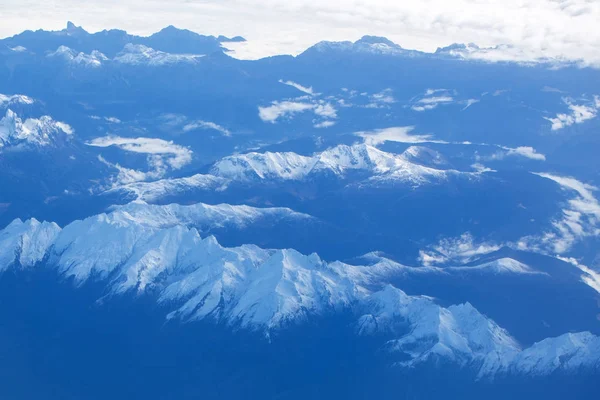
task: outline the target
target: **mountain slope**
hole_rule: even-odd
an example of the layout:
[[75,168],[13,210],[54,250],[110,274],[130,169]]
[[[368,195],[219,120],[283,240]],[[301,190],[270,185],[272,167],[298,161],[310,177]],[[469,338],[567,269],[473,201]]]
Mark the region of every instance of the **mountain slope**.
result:
[[177,206],[145,209],[143,204],[133,204],[114,211],[74,222],[61,230],[55,224],[15,221],[0,233],[0,256],[4,270],[11,265],[23,268],[44,264],[80,284],[90,280],[104,281],[113,296],[132,292],[157,293],[158,301],[170,309],[169,318],[188,320],[213,319],[231,326],[264,332],[267,336],[285,327],[318,317],[349,311],[357,317],[356,327],[361,334],[392,336],[386,347],[403,358],[398,365],[414,366],[430,360],[439,360],[474,369],[480,378],[535,370],[539,375],[577,368],[596,369],[600,364],[600,354],[596,350],[599,338],[588,333],[545,340],[524,351],[505,330],[469,304],[442,307],[429,297],[411,296],[385,283],[386,269],[325,262],[315,254],[307,256],[292,250],[266,250],[251,245],[229,248],[221,246],[214,237],[201,238],[196,228],[187,228],[186,224],[213,220],[217,223],[230,217],[237,221],[252,218],[258,211],[242,207]]

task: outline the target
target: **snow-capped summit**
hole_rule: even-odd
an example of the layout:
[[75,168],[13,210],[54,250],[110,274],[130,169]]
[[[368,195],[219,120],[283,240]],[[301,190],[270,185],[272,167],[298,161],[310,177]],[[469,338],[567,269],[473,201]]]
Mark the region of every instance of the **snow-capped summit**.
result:
[[513,358],[520,348],[517,342],[503,329],[494,322],[480,313],[469,303],[455,305],[445,308],[436,304],[432,298],[421,296],[409,296],[400,290],[388,285],[383,290],[372,295],[366,302],[371,312],[360,317],[358,324],[359,332],[363,334],[390,333],[394,336],[401,335],[388,343],[390,350],[403,355],[406,360],[400,362],[401,365],[412,366],[422,362],[443,360],[464,366],[474,364],[483,369],[497,371],[503,366],[503,362]]
[[48,250],[56,238],[60,231],[60,227],[54,223],[40,222],[35,219],[31,219],[24,222],[18,219],[10,224],[0,232],[0,272],[12,265],[16,263],[23,267],[30,267],[41,261],[46,257]]
[[8,109],[5,116],[0,121],[0,149],[11,147],[15,148],[55,146],[68,140],[73,133],[72,128],[67,124],[53,120],[50,116],[43,116],[38,119],[33,118],[29,118],[24,121],[15,113],[12,110]]
[[479,379],[492,379],[499,375],[549,375],[557,371],[565,372],[586,370],[597,371],[600,367],[600,338],[588,332],[570,333],[554,338],[548,338],[525,349],[505,330],[477,310],[470,303],[455,305],[445,308],[436,304],[432,298],[421,296],[409,296],[400,290],[388,285],[384,289],[369,296],[364,307],[370,311],[359,318],[357,326],[359,333],[364,335],[385,334],[395,337],[387,343],[388,349],[399,357],[398,365],[412,367],[425,362],[436,362],[456,364],[462,367],[474,368]]
[[226,157],[215,163],[211,171],[212,175],[238,181],[267,180],[302,180],[318,174],[328,173],[341,177],[351,171],[362,172],[370,177],[372,182],[406,182],[414,184],[422,183],[434,178],[443,178],[448,172],[414,164],[402,156],[382,151],[374,147],[363,144],[349,145],[339,145],[311,156],[303,156],[292,152],[280,153],[249,153]]
[[288,208],[259,208],[242,205],[231,205],[227,204],[211,205],[200,203],[189,205],[170,204],[166,205],[152,205],[138,201],[122,206],[115,207],[111,214],[112,218],[133,221],[138,224],[154,228],[167,228],[179,225],[195,228],[202,232],[211,228],[231,226],[244,227],[263,219],[269,219],[273,221],[281,219],[296,219],[309,220],[314,218],[308,215],[296,212]]
[[29,105],[34,104],[35,101],[31,98],[27,96],[18,94],[14,95],[6,95],[0,93],[0,108],[9,107],[17,105]]
[[426,54],[415,50],[408,50],[403,48],[399,45],[386,38],[366,35],[355,42],[346,41],[340,42],[322,41],[305,51],[303,54],[309,54],[313,52],[317,52],[321,53],[330,52],[361,53],[367,53],[383,55],[401,55],[411,57],[424,55]]
[[421,146],[411,146],[402,153],[402,155],[405,159],[410,162],[428,167],[434,168],[438,168],[447,167],[448,163],[442,154],[434,150],[427,147]]
[[253,152],[251,153],[229,156],[217,161],[211,169],[211,174],[217,176],[228,179],[240,181],[247,181],[257,179],[297,180],[302,179],[307,176],[314,164],[313,158],[290,152],[280,153],[271,153],[273,152],[259,153]]
[[136,44],[128,43],[124,48],[114,59],[114,61],[122,64],[158,66],[181,63],[196,63],[204,55],[182,54],[172,54],[156,50],[141,44]]
[[560,370],[571,372],[576,372],[585,369],[597,370],[600,369],[600,337],[594,335],[589,332],[581,332],[577,333],[568,333],[555,338],[548,338],[536,343],[517,355],[510,366],[511,372],[524,375],[549,375],[555,371]]
[[162,199],[168,196],[175,196],[197,190],[204,191],[221,191],[226,189],[229,182],[227,179],[207,174],[196,174],[188,177],[176,178],[170,178],[147,182],[135,182],[119,186],[109,190],[107,193],[120,192],[131,193],[136,199],[148,202],[154,202]]
[[77,52],[68,47],[61,45],[57,50],[48,54],[48,57],[53,58],[59,58],[70,64],[94,68],[100,67],[108,58],[102,53],[96,50],[92,51],[89,55],[82,52]]
[[54,268],[58,273],[81,283],[91,279],[104,281],[113,297],[126,292],[150,293],[170,311],[167,318],[183,320],[213,319],[240,328],[269,332],[308,320],[312,317],[341,312],[355,316],[358,332],[364,335],[380,335],[391,339],[385,347],[399,357],[398,366],[415,367],[424,362],[437,361],[474,369],[480,378],[492,378],[499,374],[535,373],[543,375],[580,368],[598,368],[600,364],[600,338],[588,333],[570,334],[542,341],[525,350],[503,329],[468,303],[444,307],[428,296],[412,296],[378,279],[378,270],[367,266],[348,266],[339,262],[327,263],[314,254],[305,255],[291,249],[267,250],[251,245],[228,248],[221,246],[213,236],[202,237],[196,229],[187,226],[191,220],[214,219],[218,224],[224,215],[244,216],[247,209],[221,206],[217,213],[206,213],[206,205],[189,208],[179,207],[151,207],[145,212],[140,212],[146,205],[138,203],[72,223],[61,229],[55,224],[16,220],[0,232],[0,264],[3,270],[10,266]]

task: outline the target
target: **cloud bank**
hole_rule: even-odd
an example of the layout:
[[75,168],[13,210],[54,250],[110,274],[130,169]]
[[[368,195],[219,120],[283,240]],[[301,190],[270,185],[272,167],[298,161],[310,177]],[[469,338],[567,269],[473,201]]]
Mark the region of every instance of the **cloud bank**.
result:
[[107,28],[122,28],[137,34],[150,34],[170,24],[208,34],[241,35],[249,39],[248,43],[235,44],[236,53],[239,58],[255,58],[278,54],[297,54],[320,40],[355,40],[365,34],[385,36],[407,48],[434,51],[436,47],[457,43],[477,42],[479,46],[485,47],[506,44],[502,52],[491,52],[487,57],[510,57],[516,59],[529,59],[543,57],[561,57],[571,59],[583,59],[589,62],[600,62],[600,31],[596,28],[600,17],[600,2],[587,0],[425,0],[418,2],[406,2],[383,0],[331,0],[326,2],[314,0],[207,0],[203,1],[173,0],[167,3],[159,0],[94,0],[83,2],[72,0],[48,2],[40,0],[4,0],[3,5],[3,23],[0,27],[0,35],[8,36],[26,29],[61,29],[67,20],[71,20],[94,32]]

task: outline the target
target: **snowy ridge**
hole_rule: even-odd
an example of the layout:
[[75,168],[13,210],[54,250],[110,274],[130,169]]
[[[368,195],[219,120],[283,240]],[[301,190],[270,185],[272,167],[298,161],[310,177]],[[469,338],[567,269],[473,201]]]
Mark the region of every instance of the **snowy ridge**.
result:
[[345,41],[341,42],[324,41],[320,42],[308,49],[305,53],[316,51],[321,53],[334,51],[337,52],[348,52],[387,55],[400,55],[412,57],[418,56],[422,56],[426,54],[418,51],[405,49],[386,38],[374,36],[364,36],[356,42]]
[[54,242],[61,229],[56,223],[41,222],[31,219],[24,222],[19,219],[15,220],[0,232],[0,272],[4,271],[8,267],[16,263],[24,267],[30,267],[42,261],[46,256],[49,249]]
[[133,44],[129,43],[124,46],[123,50],[111,59],[99,51],[95,50],[88,54],[82,52],[78,52],[64,45],[59,47],[56,51],[48,53],[47,57],[53,59],[59,59],[71,65],[89,68],[97,68],[102,67],[109,63],[125,64],[130,65],[161,66],[182,63],[194,64],[204,55],[182,54],[173,54],[156,50],[140,44]]
[[61,58],[66,62],[70,64],[78,65],[86,67],[97,68],[102,66],[104,62],[109,59],[102,53],[96,50],[91,52],[91,54],[86,54],[82,52],[77,53],[77,52],[65,46],[60,46],[57,50],[48,54],[48,57],[53,58]]
[[403,275],[432,274],[465,274],[474,273],[505,274],[548,275],[547,273],[533,269],[533,268],[514,259],[506,257],[487,262],[481,264],[444,267],[428,266],[420,266],[416,267],[403,265],[387,258],[381,256],[375,252],[364,255],[360,258],[370,266],[372,272],[384,277]]
[[408,333],[390,341],[388,345],[391,351],[402,354],[407,360],[398,363],[404,366],[413,366],[431,359],[449,361],[464,366],[474,364],[481,366],[479,374],[495,373],[503,367],[505,362],[512,359],[520,349],[518,343],[504,330],[495,323],[480,313],[469,303],[444,308],[434,303],[433,299],[423,296],[408,296],[402,291],[391,286],[388,286],[368,299],[370,307],[374,312],[360,317],[358,326],[360,334],[370,334],[385,331],[395,334],[408,331]]
[[197,174],[189,177],[166,179],[149,182],[135,182],[110,189],[107,193],[126,192],[133,194],[137,199],[149,202],[155,202],[167,196],[181,194],[195,190],[226,190],[234,183],[250,184],[260,182],[300,181],[320,176],[333,176],[339,179],[344,179],[352,172],[359,172],[360,185],[389,185],[400,183],[416,186],[441,181],[453,176],[458,176],[470,178],[476,177],[478,173],[464,172],[448,169],[438,169],[425,165],[432,159],[437,159],[436,152],[426,148],[415,149],[413,146],[401,155],[384,152],[374,147],[363,144],[349,145],[339,145],[308,157],[291,152],[270,152],[260,153],[254,152],[224,157],[215,163],[208,174]]
[[23,95],[6,95],[0,93],[0,107],[4,108],[4,107],[21,104],[22,105],[32,105],[35,101],[31,98],[27,96]]
[[491,272],[497,274],[538,274],[547,275],[546,273],[532,269],[531,267],[516,260],[509,258],[502,258],[482,264],[474,266],[448,267],[447,270],[456,271],[466,271],[464,272],[474,271]]
[[507,332],[468,303],[444,308],[427,296],[411,296],[383,282],[382,277],[393,266],[351,266],[340,262],[326,263],[315,254],[303,255],[294,250],[267,250],[251,245],[229,248],[221,246],[213,236],[202,238],[197,229],[188,227],[201,221],[254,218],[255,209],[233,206],[175,206],[163,208],[137,203],[69,224],[62,231],[56,224],[16,220],[0,232],[0,262],[3,270],[9,266],[32,267],[41,262],[80,284],[89,279],[105,280],[113,296],[129,291],[153,293],[162,304],[171,309],[167,317],[184,320],[211,319],[228,323],[231,327],[263,331],[267,336],[282,327],[300,323],[311,317],[346,310],[355,314],[357,331],[364,335],[383,335],[389,338],[386,348],[401,357],[397,365],[410,368],[427,361],[441,361],[475,369],[479,378],[490,378],[500,374],[544,374],[600,367],[600,338],[587,333],[570,334],[544,340],[524,350]]
[[153,202],[165,197],[185,193],[192,190],[215,190],[220,191],[226,189],[229,180],[211,175],[197,174],[189,177],[179,178],[164,179],[148,182],[136,182],[116,187],[106,193],[121,192],[126,192],[134,194],[137,199],[148,202]]
[[588,332],[567,334],[554,338],[547,338],[524,350],[510,334],[484,315],[480,313],[469,303],[455,305],[445,308],[434,303],[433,299],[425,296],[408,296],[401,290],[388,285],[382,290],[371,295],[367,300],[365,308],[371,311],[358,319],[357,329],[360,334],[377,334],[386,333],[397,337],[387,342],[387,347],[391,352],[399,355],[401,359],[397,364],[404,367],[415,367],[424,362],[440,362],[456,364],[462,367],[475,368],[478,379],[492,379],[499,375],[549,375],[557,371],[572,372],[583,370],[596,370],[600,368],[600,338]]
[[372,182],[399,181],[418,184],[427,182],[431,179],[443,179],[449,174],[459,172],[439,170],[412,163],[405,156],[384,152],[374,147],[363,144],[351,145],[339,145],[312,156],[302,156],[295,153],[250,153],[226,157],[215,163],[211,171],[213,175],[236,181],[271,180],[301,180],[317,174],[329,173],[342,177],[350,171],[361,171],[371,175]]
[[243,227],[256,222],[261,219],[267,218],[271,220],[284,219],[313,219],[309,215],[296,212],[288,208],[259,208],[242,205],[231,205],[227,204],[211,205],[200,203],[189,205],[172,204],[168,205],[150,205],[143,202],[133,202],[123,206],[115,207],[111,215],[115,218],[129,219],[139,225],[162,229],[182,225],[195,228],[201,231],[210,228],[232,225]]
[[160,66],[181,63],[196,63],[202,55],[176,54],[172,54],[152,49],[152,48],[142,45],[137,45],[129,43],[124,48],[114,59],[115,62],[123,64],[136,65]]
[[447,162],[444,158],[439,152],[423,146],[411,146],[402,153],[404,158],[408,161],[412,163],[434,168],[435,167],[442,167],[447,166]]
[[62,122],[54,121],[50,116],[43,116],[38,119],[30,118],[24,121],[15,113],[12,110],[8,109],[4,117],[0,121],[0,149],[4,147],[26,147],[31,146],[38,147],[56,145],[69,139],[73,132],[72,128],[68,125]]

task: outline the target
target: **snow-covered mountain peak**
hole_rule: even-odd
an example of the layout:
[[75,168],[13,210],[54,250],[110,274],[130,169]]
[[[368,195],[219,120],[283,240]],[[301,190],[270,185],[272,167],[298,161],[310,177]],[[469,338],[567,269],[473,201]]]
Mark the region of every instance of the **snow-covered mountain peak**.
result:
[[594,335],[589,332],[580,332],[578,333],[568,333],[555,338],[548,338],[536,343],[517,355],[511,366],[511,372],[526,375],[548,375],[557,370],[561,370],[571,372],[577,372],[583,369],[600,370],[600,337]]
[[[387,348],[400,357],[398,365],[412,367],[427,361],[441,361],[474,368],[480,377],[492,377],[498,374],[533,372],[546,375],[558,370],[572,370],[580,367],[597,368],[600,364],[600,339],[588,333],[566,335],[542,341],[525,350],[503,329],[468,303],[442,307],[431,297],[410,295],[388,284],[373,266],[349,266],[340,262],[326,263],[315,254],[305,255],[291,249],[267,250],[251,245],[227,248],[220,245],[214,236],[202,237],[197,229],[175,221],[191,214],[192,208],[167,207],[160,213],[158,208],[139,212],[147,204],[134,203],[108,213],[73,222],[61,230],[56,224],[16,220],[0,232],[0,265],[43,266],[55,269],[61,274],[82,283],[89,279],[104,280],[113,296],[130,291],[156,294],[158,301],[172,310],[168,316],[182,321],[210,318],[241,328],[268,332],[318,316],[343,311],[356,315],[358,333],[389,337]],[[218,210],[238,217],[237,206]],[[146,220],[153,214],[159,215],[158,222]],[[207,207],[202,205],[197,208],[203,212]]]
[[60,227],[56,223],[40,222],[35,219],[30,219],[24,222],[20,219],[16,219],[4,229],[0,233],[0,272],[17,263],[22,267],[30,267],[43,260],[46,256],[48,250],[54,241],[60,231]]
[[226,157],[215,163],[210,174],[224,178],[241,181],[264,180],[301,180],[313,175],[321,173],[329,173],[342,177],[349,171],[361,171],[381,181],[407,181],[415,183],[427,181],[428,177],[441,177],[445,175],[445,171],[437,170],[412,163],[403,156],[385,152],[365,144],[339,145],[309,156],[303,156],[292,152],[276,153],[250,153]]
[[412,163],[419,164],[427,167],[438,168],[447,166],[447,162],[443,156],[439,152],[423,146],[410,146],[402,153],[402,157],[408,161]]
[[164,52],[139,44],[127,43],[124,48],[114,59],[114,61],[122,64],[158,66],[181,63],[195,63],[204,55],[182,54],[173,54]]
[[302,54],[308,54],[314,51],[322,53],[327,52],[342,52],[363,53],[367,53],[383,55],[397,55],[414,56],[426,54],[418,51],[405,49],[385,37],[369,36],[363,36],[363,37],[355,42],[346,41],[340,42],[322,41],[307,50]]
[[216,163],[210,171],[213,175],[229,179],[243,181],[257,179],[282,179],[289,180],[302,179],[307,175],[314,164],[313,158],[290,152],[278,153],[267,152],[263,153],[250,152],[252,153],[229,156],[222,159]]
[[61,58],[66,62],[71,64],[94,68],[101,67],[103,63],[109,59],[102,53],[96,50],[92,51],[89,55],[82,52],[77,52],[70,48],[63,45],[61,45],[57,50],[48,54],[48,57],[55,58]]
[[201,231],[210,227],[236,226],[241,227],[249,225],[263,219],[269,218],[273,220],[280,219],[302,219],[309,220],[313,218],[309,215],[295,212],[288,208],[259,208],[242,205],[231,205],[227,204],[211,205],[200,203],[189,205],[172,204],[168,205],[149,205],[142,201],[136,201],[123,206],[116,207],[110,216],[152,228],[166,228],[181,225],[197,228]]
[[15,105],[29,105],[34,104],[35,101],[31,98],[27,96],[18,94],[14,95],[6,95],[0,93],[0,108],[9,107]]
[[479,367],[496,371],[503,367],[503,363],[513,358],[520,348],[517,342],[503,329],[494,322],[480,313],[469,303],[455,305],[445,308],[437,305],[432,298],[421,296],[407,296],[403,291],[387,285],[381,292],[375,294],[369,298],[372,312],[361,317],[359,321],[359,331],[363,334],[387,332],[401,336],[388,342],[390,350],[400,354],[405,360],[400,362],[401,365],[412,366],[422,362],[444,360],[462,365],[475,364]]
[[57,145],[68,140],[73,133],[72,128],[67,124],[53,120],[50,116],[43,116],[38,119],[33,118],[29,118],[24,121],[14,112],[8,108],[4,117],[0,121],[0,148],[5,147],[19,147],[19,148],[31,146],[40,147],[44,146]]
[[347,170],[358,170],[375,171],[381,173],[387,172],[395,168],[401,160],[392,154],[381,151],[374,147],[363,144],[356,144],[351,146],[345,145],[339,145],[324,151],[316,156],[317,160],[314,168],[327,169],[339,174],[343,173]]

